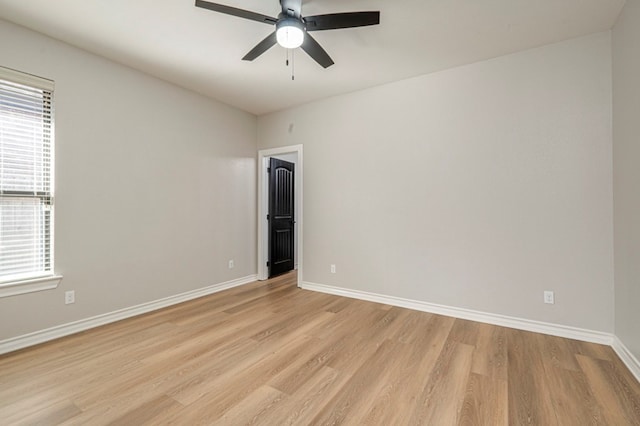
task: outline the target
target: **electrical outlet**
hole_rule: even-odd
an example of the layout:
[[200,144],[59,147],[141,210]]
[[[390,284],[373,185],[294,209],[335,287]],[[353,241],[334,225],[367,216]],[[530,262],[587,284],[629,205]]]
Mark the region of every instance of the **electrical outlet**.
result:
[[554,292],[552,291],[544,291],[544,303],[547,304],[554,304]]
[[337,273],[336,272],[336,266],[335,264],[331,264],[330,267],[330,272],[333,274]]
[[233,269],[234,267],[234,260],[232,259],[233,260],[229,260],[228,263],[228,267],[229,269]]
[[71,304],[75,303],[75,291],[71,290],[72,291],[66,291],[65,294],[65,304]]

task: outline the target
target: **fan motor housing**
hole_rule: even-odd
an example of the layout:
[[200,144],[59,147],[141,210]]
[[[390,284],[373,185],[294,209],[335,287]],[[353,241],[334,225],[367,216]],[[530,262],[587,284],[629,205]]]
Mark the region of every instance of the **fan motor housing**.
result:
[[298,28],[304,32],[306,32],[306,26],[302,20],[297,18],[285,15],[281,12],[278,17],[278,21],[276,24],[276,30],[285,27],[294,27]]

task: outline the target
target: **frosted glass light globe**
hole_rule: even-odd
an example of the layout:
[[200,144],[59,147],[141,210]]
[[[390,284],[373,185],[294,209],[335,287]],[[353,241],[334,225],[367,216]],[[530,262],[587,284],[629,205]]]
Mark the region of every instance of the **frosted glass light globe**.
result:
[[289,25],[289,22],[284,22],[282,26],[278,26],[276,33],[277,43],[283,47],[291,49],[296,48],[301,46],[304,40],[304,33],[303,29],[296,25]]

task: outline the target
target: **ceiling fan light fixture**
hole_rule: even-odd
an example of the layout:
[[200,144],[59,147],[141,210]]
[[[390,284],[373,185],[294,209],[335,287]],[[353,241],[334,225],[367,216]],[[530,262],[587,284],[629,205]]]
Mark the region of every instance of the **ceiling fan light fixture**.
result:
[[288,19],[283,19],[276,24],[276,36],[278,44],[285,48],[291,49],[296,48],[301,46],[304,40],[304,25],[297,19],[290,18]]
[[302,0],[279,0],[282,12],[278,14],[277,18],[246,10],[204,0],[195,0],[196,7],[207,9],[216,12],[275,26],[276,30],[272,32],[245,55],[241,60],[253,61],[276,44],[288,49],[300,48],[323,68],[328,68],[334,64],[333,60],[310,33],[314,31],[333,30],[378,25],[380,21],[380,11],[349,12],[307,16],[302,16]]

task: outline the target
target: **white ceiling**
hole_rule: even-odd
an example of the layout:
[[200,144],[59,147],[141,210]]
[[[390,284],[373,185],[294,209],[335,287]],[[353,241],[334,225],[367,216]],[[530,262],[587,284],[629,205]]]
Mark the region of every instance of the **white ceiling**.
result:
[[[259,115],[322,98],[498,56],[611,28],[626,0],[303,0],[303,16],[352,11],[381,10],[380,26],[318,32],[312,33],[337,64],[325,70],[298,48],[295,52],[295,81],[291,81],[291,70],[285,67],[285,49],[275,46],[253,62],[241,61],[242,57],[274,29],[267,25],[197,8],[191,0],[0,0],[0,17],[250,112]],[[278,0],[216,0],[220,3],[277,17],[280,8]]]

